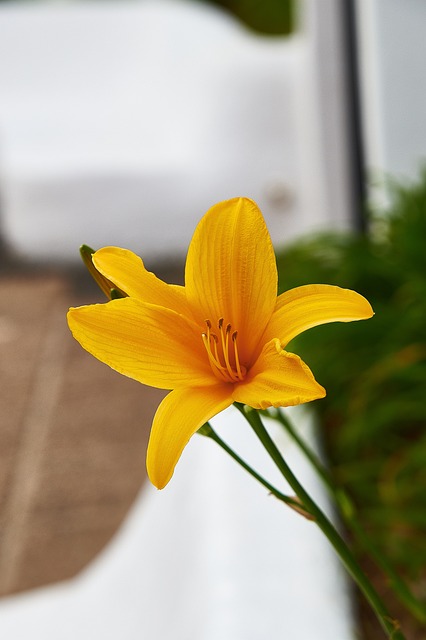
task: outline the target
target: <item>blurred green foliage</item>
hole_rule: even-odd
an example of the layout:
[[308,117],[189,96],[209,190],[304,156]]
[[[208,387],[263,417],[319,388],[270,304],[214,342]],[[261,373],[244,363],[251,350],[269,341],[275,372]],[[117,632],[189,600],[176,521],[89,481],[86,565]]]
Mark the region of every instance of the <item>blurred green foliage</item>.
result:
[[293,31],[295,19],[295,0],[200,0],[202,1],[221,6],[237,17],[251,29],[262,34],[273,35],[288,35]]
[[293,341],[288,349],[301,355],[313,371],[316,378],[327,390],[326,398],[312,404],[324,429],[328,453],[336,480],[348,491],[357,504],[362,525],[401,573],[418,584],[426,578],[426,244],[426,170],[420,181],[411,187],[393,186],[392,204],[386,212],[370,214],[371,232],[366,236],[351,234],[325,234],[301,241],[279,254],[278,261],[281,290],[308,283],[329,283],[353,289],[366,296],[376,313],[372,319],[353,323],[334,323],[307,331]]

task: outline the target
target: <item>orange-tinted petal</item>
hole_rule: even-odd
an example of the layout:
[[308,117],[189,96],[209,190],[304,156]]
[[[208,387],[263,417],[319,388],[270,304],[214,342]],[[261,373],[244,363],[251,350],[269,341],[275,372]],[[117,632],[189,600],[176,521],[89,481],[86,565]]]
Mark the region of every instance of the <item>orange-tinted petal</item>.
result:
[[191,388],[174,390],[166,396],[159,406],[154,418],[147,453],[147,469],[150,480],[157,488],[162,489],[169,481],[173,474],[175,466],[179,459],[183,450],[190,438],[201,426],[215,415],[232,404],[232,385],[224,384],[206,388]]
[[201,336],[186,318],[169,309],[147,304],[129,297],[106,303],[71,309],[68,314],[68,323],[73,334],[81,346],[97,358],[119,372],[150,386],[167,389],[192,385],[208,385],[217,383],[207,359]]
[[264,409],[270,407],[291,406],[311,401],[325,396],[325,389],[318,384],[308,366],[296,355],[285,351],[281,348],[279,340],[275,339],[266,344],[254,366],[250,370],[246,379],[243,383],[235,385],[233,396],[234,401],[243,403],[257,409]]
[[105,247],[94,253],[92,259],[95,266],[105,277],[130,296],[137,298],[145,302],[169,308],[185,315],[189,314],[184,287],[168,284],[158,278],[151,272],[147,271],[141,258],[129,250],[113,247]]
[[234,330],[238,331],[242,362],[247,363],[274,310],[277,292],[277,273],[275,257],[270,237],[264,220],[260,211],[254,202],[245,198],[236,198],[218,204],[211,208],[198,224],[189,248],[185,274],[187,298],[192,308],[198,310],[200,322],[208,318],[214,326],[222,316],[226,327],[229,322]]
[[267,342],[273,338],[279,338],[283,347],[293,338],[308,329],[322,324],[336,321],[345,322],[370,318],[374,313],[368,301],[362,296],[354,291],[330,285],[317,284],[298,287],[285,292],[278,297],[276,307],[263,337],[261,341]]

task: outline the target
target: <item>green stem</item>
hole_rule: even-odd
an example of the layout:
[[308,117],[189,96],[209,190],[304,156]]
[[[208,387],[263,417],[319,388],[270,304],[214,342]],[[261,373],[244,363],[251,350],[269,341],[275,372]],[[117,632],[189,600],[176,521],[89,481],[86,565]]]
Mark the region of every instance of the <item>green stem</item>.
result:
[[355,505],[343,489],[335,487],[332,477],[316,455],[299,435],[288,418],[282,411],[278,410],[271,416],[282,424],[288,433],[308,458],[336,502],[343,519],[362,547],[374,560],[379,568],[387,575],[390,585],[400,600],[415,617],[421,622],[426,622],[426,612],[425,608],[412,593],[408,586],[394,570],[387,560],[380,552],[365,533],[356,516]]
[[299,482],[285,461],[276,445],[265,428],[257,411],[235,402],[235,405],[250,424],[257,436],[284,477],[290,485],[308,512],[312,514],[316,522],[336,551],[342,562],[361,590],[375,613],[383,629],[392,640],[405,640],[397,621],[392,619],[384,604],[371,583],[363,572],[348,546],[322,511],[312,499]]
[[254,478],[266,488],[272,494],[278,499],[282,501],[306,517],[310,518],[310,514],[304,512],[303,508],[300,502],[291,497],[284,494],[278,490],[252,468],[233,450],[227,445],[213,429],[208,421],[198,432],[201,435],[208,437],[214,441]]
[[334,487],[331,476],[328,472],[326,468],[322,465],[317,456],[307,445],[294,428],[291,422],[285,414],[281,410],[278,409],[270,416],[282,424],[288,433],[296,443],[314,467],[328,489],[334,493]]

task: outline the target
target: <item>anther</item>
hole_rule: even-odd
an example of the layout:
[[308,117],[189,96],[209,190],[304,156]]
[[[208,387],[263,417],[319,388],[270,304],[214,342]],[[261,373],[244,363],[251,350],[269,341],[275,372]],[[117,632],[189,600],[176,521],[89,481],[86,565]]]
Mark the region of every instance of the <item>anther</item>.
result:
[[220,318],[218,322],[218,326],[219,330],[221,330],[223,325],[224,319],[225,318]]
[[229,334],[231,330],[231,324],[228,324],[226,328],[226,333]]

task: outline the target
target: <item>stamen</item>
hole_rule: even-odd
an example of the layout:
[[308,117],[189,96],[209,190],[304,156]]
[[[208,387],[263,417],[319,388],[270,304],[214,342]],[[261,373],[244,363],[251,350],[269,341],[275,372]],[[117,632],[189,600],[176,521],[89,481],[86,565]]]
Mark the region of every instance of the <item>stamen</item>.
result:
[[227,370],[231,377],[231,379],[236,379],[236,376],[230,365],[229,358],[229,349],[228,351],[229,343],[229,337],[231,329],[231,325],[229,323],[226,328],[225,339],[225,343],[223,353],[224,351],[224,356],[226,367]]
[[218,353],[218,338],[216,334],[211,334],[212,339],[213,337],[214,347],[214,352],[215,358],[217,362],[220,362],[220,359]]
[[[217,348],[215,348],[215,352],[216,358],[213,354],[211,350],[211,346],[210,342],[209,337],[206,333],[202,333],[202,337],[204,345],[206,349],[212,369],[215,374],[219,373],[222,377],[221,379],[228,381],[228,378],[224,369],[221,365],[218,357],[217,356]],[[216,346],[216,341],[214,341],[214,342]],[[216,340],[218,338],[215,336]]]
[[[207,351],[207,355],[209,356],[210,364],[215,374],[219,372],[223,379],[228,380],[226,373],[226,369],[221,365],[219,355],[217,349],[218,338],[216,334],[210,332],[212,324],[210,320],[206,320],[207,329],[207,333],[202,334],[204,345]],[[213,340],[214,348],[214,356],[212,350],[211,340]]]
[[208,334],[203,333],[202,336],[207,352],[209,356],[210,361],[219,369],[223,369],[223,367],[221,366],[219,358],[214,356],[211,349],[211,345]]
[[224,334],[223,329],[223,318],[220,318],[218,323],[218,327],[220,332],[221,345],[222,349],[222,353],[223,353],[225,358],[226,358],[225,353],[226,355],[226,346]]
[[238,332],[234,331],[232,335],[232,339],[234,347],[234,350],[235,360],[238,376],[238,377],[241,381],[243,378],[242,372],[239,360],[238,350],[237,347],[237,340]]
[[[246,372],[246,368],[240,363],[237,344],[238,331],[232,332],[232,326],[229,322],[224,328],[224,318],[219,318],[218,322],[219,336],[211,332],[212,324],[210,320],[205,320],[207,331],[202,333],[202,338],[213,372],[220,380],[228,382],[236,382],[244,379]],[[232,340],[233,351],[230,354],[230,340]]]

